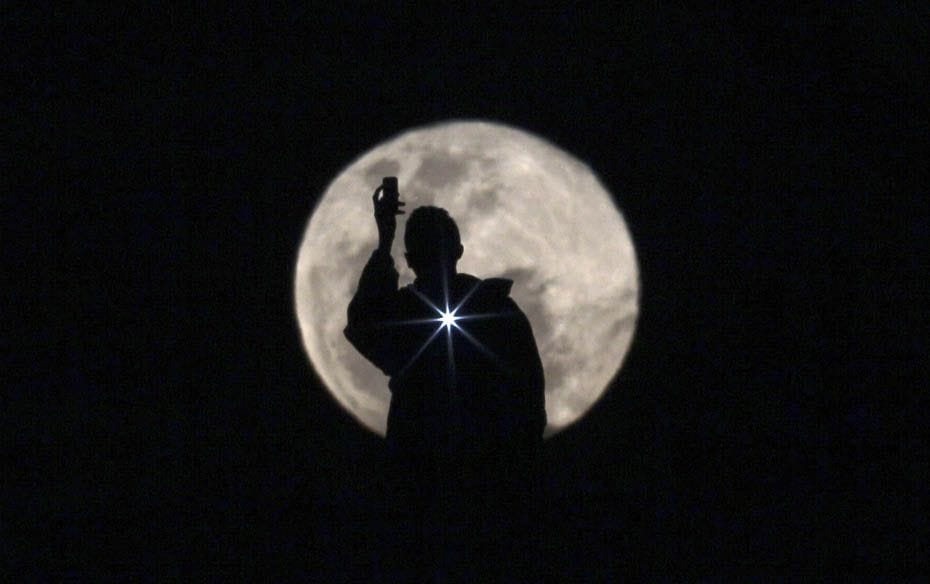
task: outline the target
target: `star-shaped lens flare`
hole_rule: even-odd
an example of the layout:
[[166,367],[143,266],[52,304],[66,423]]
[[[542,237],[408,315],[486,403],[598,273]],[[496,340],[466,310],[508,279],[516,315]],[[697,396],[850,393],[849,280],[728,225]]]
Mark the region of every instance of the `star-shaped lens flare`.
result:
[[448,358],[448,370],[451,382],[455,382],[455,367],[453,335],[453,330],[457,331],[474,346],[498,365],[504,366],[500,359],[489,349],[462,326],[462,321],[507,316],[508,313],[480,313],[464,314],[460,312],[481,284],[480,280],[474,284],[454,308],[450,308],[448,288],[447,284],[443,281],[444,308],[439,307],[413,285],[409,288],[420,300],[436,313],[437,317],[394,321],[386,324],[395,325],[410,325],[432,323],[436,323],[437,327],[401,370],[398,375],[405,373],[416,361],[441,332],[445,329]]
[[448,329],[453,326],[457,326],[456,322],[458,319],[454,312],[449,312],[445,311],[441,313],[440,320],[441,324]]

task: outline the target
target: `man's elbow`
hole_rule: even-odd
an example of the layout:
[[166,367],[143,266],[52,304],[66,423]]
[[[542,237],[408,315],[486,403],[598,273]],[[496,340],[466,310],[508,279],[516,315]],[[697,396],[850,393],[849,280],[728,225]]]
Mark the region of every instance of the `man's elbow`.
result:
[[350,318],[343,330],[343,334],[347,341],[354,347],[361,352],[364,350],[364,334],[357,322]]

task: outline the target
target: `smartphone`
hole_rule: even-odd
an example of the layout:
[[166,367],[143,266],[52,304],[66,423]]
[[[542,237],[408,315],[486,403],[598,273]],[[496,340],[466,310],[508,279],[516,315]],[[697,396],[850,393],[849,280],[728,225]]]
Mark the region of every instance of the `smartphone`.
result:
[[383,196],[389,200],[397,201],[399,198],[398,181],[397,177],[383,177],[382,182]]

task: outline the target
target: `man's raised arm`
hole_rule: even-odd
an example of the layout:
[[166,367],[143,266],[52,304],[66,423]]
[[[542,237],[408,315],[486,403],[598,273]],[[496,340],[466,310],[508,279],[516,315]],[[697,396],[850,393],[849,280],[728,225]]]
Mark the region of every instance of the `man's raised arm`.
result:
[[379,244],[364,267],[355,294],[348,307],[348,321],[344,334],[351,344],[363,355],[388,374],[393,370],[396,349],[392,347],[383,323],[391,319],[393,297],[397,290],[399,276],[390,253],[396,228],[396,215],[404,213],[399,208],[403,203],[389,193],[385,193],[383,185],[374,192],[373,198],[374,212],[379,234]]

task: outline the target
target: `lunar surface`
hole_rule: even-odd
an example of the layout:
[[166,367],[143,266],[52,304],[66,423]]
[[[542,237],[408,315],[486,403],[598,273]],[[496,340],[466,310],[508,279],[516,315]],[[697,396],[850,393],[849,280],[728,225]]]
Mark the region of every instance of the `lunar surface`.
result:
[[[355,160],[330,184],[312,214],[298,254],[294,300],[303,342],[314,367],[337,401],[369,430],[384,435],[390,396],[385,375],[358,353],[343,336],[347,309],[363,267],[378,242],[370,197],[384,176],[397,176],[407,214],[421,204],[444,207],[459,225],[465,251],[457,270],[482,278],[502,277],[514,280],[512,296],[530,319],[544,366],[549,436],[578,420],[598,400],[620,368],[633,338],[639,306],[638,270],[633,244],[621,213],[589,167],[557,147],[527,132],[495,123],[462,121],[411,130],[379,145]],[[402,286],[414,279],[402,256],[406,215],[401,215],[392,252]]]

